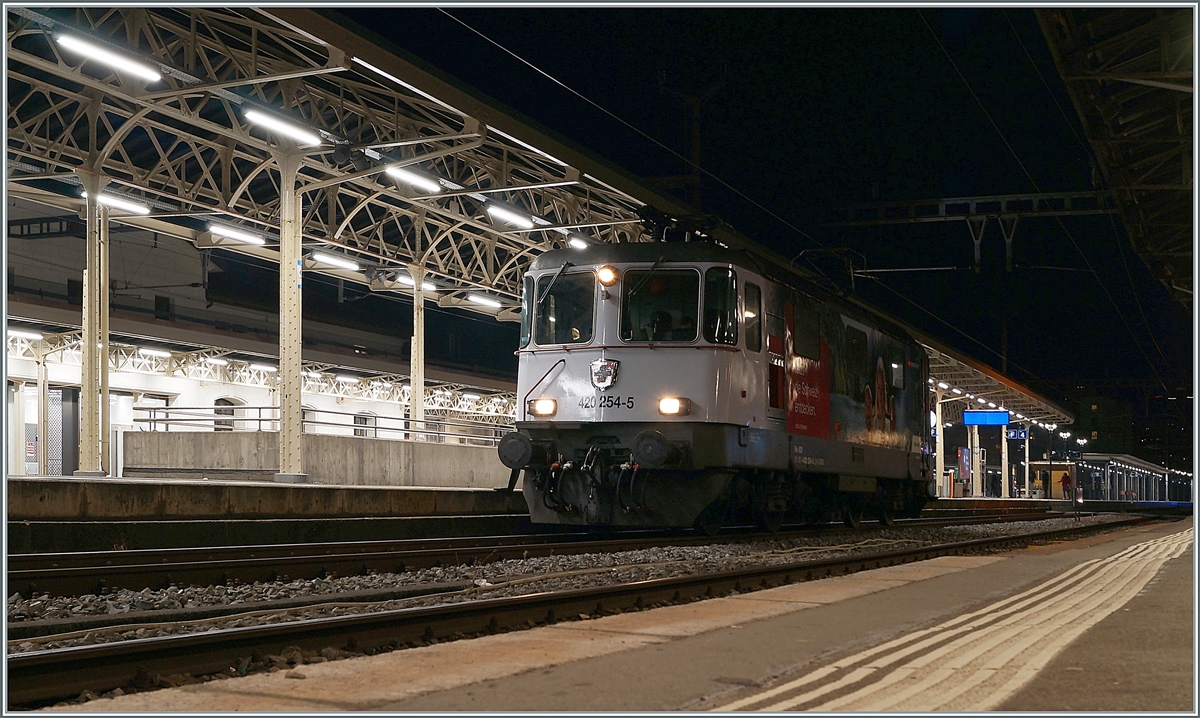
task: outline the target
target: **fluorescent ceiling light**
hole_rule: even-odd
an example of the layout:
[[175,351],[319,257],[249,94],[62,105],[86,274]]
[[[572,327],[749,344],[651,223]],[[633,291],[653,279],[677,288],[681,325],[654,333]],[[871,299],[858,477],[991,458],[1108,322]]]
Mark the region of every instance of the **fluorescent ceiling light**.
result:
[[303,375],[311,379],[318,379],[322,378],[322,373],[315,371],[305,371]]
[[949,388],[949,384],[943,381],[944,382],[938,382],[937,386],[942,389],[944,390]]
[[956,387],[952,389],[952,392],[957,395],[958,394],[962,394],[962,390]]
[[481,295],[475,294],[468,294],[466,298],[468,301],[485,306],[495,308],[499,308],[502,306],[501,302],[495,299]]
[[442,186],[436,180],[399,167],[388,167],[385,171],[387,174],[428,193],[437,193],[442,191]]
[[243,111],[243,116],[249,121],[262,126],[279,134],[292,138],[305,145],[318,145],[322,143],[318,135],[310,131],[275,118],[265,113],[252,109]]
[[[411,275],[401,274],[397,274],[397,281],[404,285],[412,287],[416,285]],[[422,290],[431,292],[436,291],[437,287],[433,283],[422,281]]]
[[996,404],[993,402],[987,402],[989,408],[996,408]]
[[525,229],[531,229],[534,224],[531,218],[494,204],[487,205],[487,212],[497,219]]
[[263,245],[265,242],[264,238],[258,235],[247,232],[239,228],[221,224],[209,224],[209,230],[211,233],[237,241],[249,244],[259,245]]
[[225,366],[228,364],[228,360],[222,358],[214,357],[206,357],[204,361],[209,364],[217,366]]
[[361,268],[357,263],[347,258],[337,255],[321,252],[313,252],[310,256],[314,261],[335,267],[353,271],[357,271]]
[[359,378],[353,376],[345,375],[340,375],[335,378],[337,382],[350,384],[359,382]]
[[261,371],[268,373],[275,373],[278,371],[277,367],[272,366],[263,364],[250,364],[249,369]]
[[573,236],[568,239],[569,246],[575,249],[580,250],[586,249],[589,245],[589,243],[579,237]]
[[[142,204],[109,194],[101,193],[97,198],[98,202],[117,209],[120,209],[137,214],[146,215],[150,213],[150,208]],[[80,197],[87,199],[87,192],[83,192]]]
[[471,401],[476,401],[481,397],[477,394],[465,393],[461,396],[466,400]]
[[70,35],[58,35],[55,39],[62,46],[75,52],[86,56],[86,59],[94,59],[114,68],[137,76],[152,82],[162,79],[161,74],[149,66],[135,61],[105,49],[95,44]]
[[147,356],[163,358],[168,358],[171,356],[171,352],[162,350],[147,348],[138,348],[138,353]]
[[7,333],[9,338],[20,338],[30,340],[40,340],[44,338],[43,334],[39,332],[9,328],[8,328]]
[[979,404],[983,404],[987,403],[985,399],[981,397],[980,397],[976,399]]

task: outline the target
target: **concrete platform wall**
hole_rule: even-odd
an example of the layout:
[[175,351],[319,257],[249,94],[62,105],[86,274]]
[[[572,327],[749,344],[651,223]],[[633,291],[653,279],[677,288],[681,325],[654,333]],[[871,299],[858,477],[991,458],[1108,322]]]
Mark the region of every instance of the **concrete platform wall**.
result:
[[[487,488],[507,485],[510,471],[501,464],[493,447],[400,441],[350,436],[306,434],[304,438],[304,465],[311,484],[366,486],[405,486]],[[124,434],[124,477],[143,477],[269,480],[278,469],[278,434],[274,432],[128,432]]]
[[482,514],[519,514],[527,511],[521,493],[498,492],[488,489],[459,489],[403,487],[360,487],[267,483],[59,477],[9,477],[7,484],[7,514],[10,526],[23,521],[113,521],[207,519],[314,518],[430,516],[456,516]]

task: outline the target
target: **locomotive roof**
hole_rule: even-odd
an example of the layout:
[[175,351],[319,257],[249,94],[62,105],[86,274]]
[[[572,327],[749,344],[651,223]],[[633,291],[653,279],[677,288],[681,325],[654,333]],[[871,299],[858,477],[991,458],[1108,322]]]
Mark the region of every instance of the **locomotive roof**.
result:
[[583,249],[563,249],[546,252],[535,258],[529,267],[531,271],[560,268],[565,260],[575,265],[632,262],[653,262],[661,258],[666,262],[696,262],[727,263],[759,270],[756,262],[745,254],[710,242],[647,242],[649,243],[593,244]]

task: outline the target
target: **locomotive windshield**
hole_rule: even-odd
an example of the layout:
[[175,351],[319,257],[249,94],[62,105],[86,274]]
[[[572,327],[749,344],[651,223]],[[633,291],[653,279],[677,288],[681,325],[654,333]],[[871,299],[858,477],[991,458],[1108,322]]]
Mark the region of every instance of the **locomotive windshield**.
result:
[[593,334],[593,319],[595,307],[595,276],[592,271],[566,274],[557,277],[555,282],[555,275],[545,275],[538,280],[537,297],[543,297],[536,307],[534,323],[536,343],[540,345],[567,344],[580,344],[589,342]]
[[625,341],[666,341],[687,342],[694,341],[697,335],[696,322],[699,300],[699,274],[693,270],[672,270],[651,269],[647,270],[629,270],[624,274],[620,337]]

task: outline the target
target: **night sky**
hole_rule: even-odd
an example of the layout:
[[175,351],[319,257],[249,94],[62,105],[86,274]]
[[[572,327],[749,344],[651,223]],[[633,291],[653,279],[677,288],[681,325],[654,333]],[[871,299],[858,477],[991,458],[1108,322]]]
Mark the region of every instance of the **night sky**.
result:
[[[858,202],[1103,189],[1082,130],[1031,9],[672,9],[374,8],[338,11],[436,68],[641,178],[686,174],[689,151],[688,109],[678,95],[698,97],[717,87],[701,109],[700,165],[711,174],[702,184],[700,208],[788,258],[818,248],[848,247],[864,256],[866,268],[971,267],[974,251],[965,222],[869,227],[830,227],[839,205]],[[1017,271],[1004,272],[1003,239],[994,221],[984,234],[982,273],[965,270],[891,274],[855,280],[855,291],[932,336],[999,369],[1002,315],[1009,314],[1009,374],[1074,412],[1077,397],[1099,393],[1132,402],[1135,416],[1151,413],[1153,395],[1192,395],[1192,320],[1186,308],[1170,299],[1133,251],[1119,218],[1104,216],[1022,219],[1013,245]],[[1111,388],[1114,379],[1164,383],[1147,395]],[[564,88],[555,79],[641,131],[636,132]],[[467,27],[489,38],[554,78],[549,79]],[[838,283],[846,283],[833,264],[822,265]],[[682,201],[692,201],[691,189],[672,189]]]

